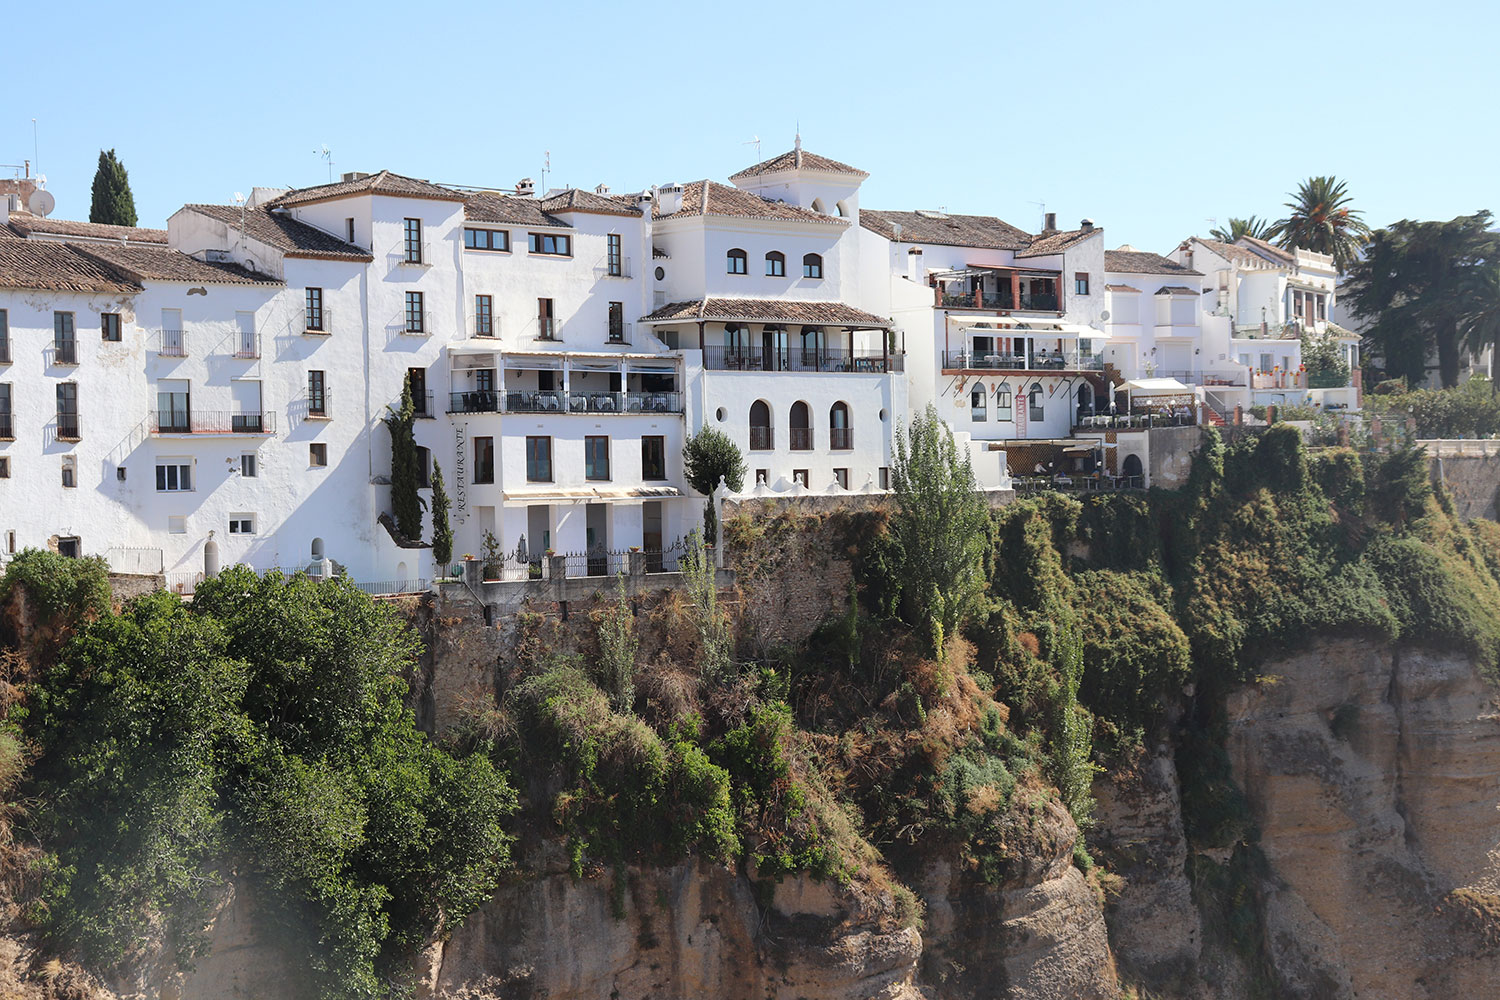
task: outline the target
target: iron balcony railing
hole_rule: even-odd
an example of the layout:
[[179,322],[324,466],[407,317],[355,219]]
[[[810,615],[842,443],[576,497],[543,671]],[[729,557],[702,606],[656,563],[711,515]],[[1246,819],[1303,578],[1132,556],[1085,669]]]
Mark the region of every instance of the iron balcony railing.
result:
[[750,429],[750,450],[774,450],[774,433],[772,427],[756,426],[752,425]]
[[7,413],[0,413],[0,440],[14,440],[13,424],[11,414]]
[[538,339],[548,341],[553,341],[558,339],[557,334],[557,322],[555,317],[542,316],[538,316]]
[[834,427],[829,429],[829,449],[834,450],[849,450],[853,449],[852,428],[844,427]]
[[757,344],[741,347],[706,346],[703,350],[705,369],[721,371],[768,371],[863,373],[883,374],[904,371],[904,357],[899,353],[882,354],[877,351],[852,351],[841,349],[816,350],[797,347],[767,350]]
[[[422,418],[435,418],[437,414],[434,402],[434,392],[430,390],[419,390],[412,393],[413,411],[415,417]],[[398,397],[389,403],[391,410],[398,410],[401,404],[401,397]]]
[[632,324],[627,323],[610,326],[607,332],[607,342],[614,344],[629,344],[631,340]]
[[806,451],[814,448],[811,428],[803,428],[793,427],[789,429],[790,449],[794,451]]
[[155,434],[270,434],[275,432],[275,413],[185,410],[175,409],[155,410],[154,419]]
[[258,333],[249,333],[241,331],[237,335],[234,357],[238,359],[258,359],[260,355],[260,343]]
[[958,294],[946,293],[939,294],[942,308],[957,309],[973,309],[1003,311],[1059,311],[1059,298],[1054,294],[1024,294],[1017,299],[1008,294],[988,294],[976,292]]
[[330,335],[332,328],[332,311],[330,307],[320,306],[312,309],[304,308],[304,333],[318,335]]
[[81,440],[81,432],[78,414],[60,414],[56,416],[57,428],[57,438],[65,440]]
[[1011,354],[976,354],[965,351],[944,353],[944,369],[1015,371],[1076,370],[1089,371],[1103,370],[1103,355],[1077,352],[1039,353],[1030,356]]
[[678,392],[564,392],[560,390],[508,390],[502,393],[497,390],[470,390],[450,393],[449,413],[484,413],[488,412],[622,414],[645,413],[684,413],[683,396]]
[[54,342],[54,363],[61,365],[74,365],[78,364],[76,340],[58,340]]
[[1049,477],[1012,477],[1012,488],[1018,493],[1029,493],[1045,491],[1053,491],[1071,493],[1100,492],[1113,492],[1127,490],[1144,490],[1144,476],[1114,476],[1107,474],[1092,474],[1078,473],[1070,475],[1066,474]]
[[157,331],[156,338],[156,350],[158,355],[170,357],[185,357],[187,353],[185,346],[185,336],[182,330],[162,329]]
[[8,364],[12,363],[10,347],[10,342],[8,336],[0,336],[0,364]]

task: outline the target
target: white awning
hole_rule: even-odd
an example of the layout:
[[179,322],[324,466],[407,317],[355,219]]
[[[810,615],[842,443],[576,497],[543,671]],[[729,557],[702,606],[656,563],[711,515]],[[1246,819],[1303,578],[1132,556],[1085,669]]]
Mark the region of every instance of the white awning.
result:
[[1106,332],[1091,327],[1048,319],[1030,319],[1022,317],[999,317],[969,314],[955,315],[950,313],[948,319],[959,327],[991,326],[997,335],[1013,336],[1074,337],[1089,339],[1110,339]]
[[1134,395],[1141,396],[1162,396],[1193,395],[1193,388],[1173,378],[1147,378],[1127,381],[1124,386]]

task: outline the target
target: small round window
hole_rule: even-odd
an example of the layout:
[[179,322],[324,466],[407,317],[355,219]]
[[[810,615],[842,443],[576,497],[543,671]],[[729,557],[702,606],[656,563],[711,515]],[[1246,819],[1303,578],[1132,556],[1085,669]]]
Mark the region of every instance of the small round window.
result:
[[654,273],[656,281],[662,281],[665,277],[665,272],[663,267],[657,266]]
[[719,422],[723,422],[726,418],[726,411],[722,406],[716,410],[716,417]]

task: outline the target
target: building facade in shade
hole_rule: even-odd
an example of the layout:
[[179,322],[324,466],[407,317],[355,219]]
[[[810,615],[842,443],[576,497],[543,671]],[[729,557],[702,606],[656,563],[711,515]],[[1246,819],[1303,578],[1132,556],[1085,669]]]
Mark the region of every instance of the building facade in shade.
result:
[[[410,386],[425,501],[439,467],[450,498],[456,557],[497,555],[524,575],[549,552],[579,556],[571,571],[609,572],[629,548],[668,554],[703,518],[703,501],[683,479],[682,444],[703,427],[722,430],[745,454],[748,488],[863,491],[888,487],[895,433],[931,403],[972,458],[981,484],[1000,489],[1015,475],[1098,467],[1119,473],[1125,455],[1144,457],[1155,412],[1202,419],[1291,388],[1261,382],[1292,370],[1297,354],[1259,358],[1275,324],[1328,329],[1323,264],[1315,255],[1188,241],[1171,259],[1125,247],[1109,251],[1093,222],[1031,234],[996,218],[862,208],[864,172],[798,145],[729,177],[632,192],[452,188],[383,171],[296,190],[257,189],[239,205],[186,204],[158,231],[32,217],[12,198],[0,204],[0,556],[26,546],[107,555],[118,569],[163,571],[189,581],[219,562],[291,569],[336,565],[363,582],[417,581],[433,575],[430,551],[398,536],[390,516],[390,438],[382,422]],[[1263,330],[1246,331],[1235,316],[1280,304]]]

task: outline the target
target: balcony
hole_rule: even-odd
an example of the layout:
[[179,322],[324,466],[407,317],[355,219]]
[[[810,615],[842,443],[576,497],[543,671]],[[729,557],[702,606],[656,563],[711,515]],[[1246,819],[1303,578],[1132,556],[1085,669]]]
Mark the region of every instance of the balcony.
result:
[[14,431],[11,413],[0,413],[0,440],[14,440]]
[[396,254],[399,264],[403,266],[413,266],[424,267],[431,266],[432,258],[430,243],[423,242],[419,245],[407,244],[403,242],[402,247]]
[[853,450],[852,428],[844,427],[834,427],[829,429],[829,450]]
[[550,413],[601,414],[684,413],[682,393],[677,392],[564,392],[560,390],[509,390],[503,393],[492,389],[450,393],[449,413]]
[[1103,355],[1078,352],[1043,353],[1030,356],[1010,354],[993,354],[977,355],[964,351],[944,353],[943,364],[944,370],[1021,371],[1101,371],[1103,367]]
[[1055,293],[1022,294],[1018,299],[1006,292],[999,294],[987,294],[976,291],[962,294],[939,293],[939,303],[942,308],[1000,311],[1041,311],[1054,312],[1060,309],[1058,297]]
[[558,326],[555,317],[547,316],[538,316],[538,330],[537,339],[544,341],[558,341]]
[[156,352],[159,356],[172,357],[187,357],[184,331],[180,330],[161,329],[156,332]]
[[260,355],[260,343],[258,334],[241,331],[237,336],[234,354],[235,359],[258,359]]
[[627,344],[631,343],[632,324],[626,323],[612,325],[607,332],[607,342],[611,344]]
[[55,436],[60,440],[76,441],[81,440],[81,432],[78,414],[63,414],[59,413],[56,418],[57,431]]
[[749,448],[753,451],[765,451],[774,449],[774,436],[772,427],[758,426],[751,425],[750,430],[750,439]]
[[171,409],[154,411],[153,433],[163,435],[261,435],[275,433],[274,413],[255,412],[201,411],[194,410]]
[[703,349],[704,369],[719,371],[753,371],[822,372],[882,374],[904,371],[904,357],[899,353],[882,354],[872,351],[851,351],[843,349],[827,349],[820,351],[798,348],[765,350],[762,346],[749,345],[742,347],[707,346]]
[[595,269],[600,277],[615,278],[631,278],[633,275],[631,258],[627,257],[605,258]]
[[327,336],[331,334],[332,326],[332,309],[320,306],[312,309],[304,309],[304,334],[316,336]]
[[0,364],[8,364],[12,363],[10,347],[8,336],[0,336]]
[[789,432],[790,440],[790,449],[794,451],[812,451],[812,432],[810,428],[791,427]]
[[[418,418],[435,418],[437,414],[434,403],[434,393],[430,390],[415,390],[412,394],[414,416]],[[392,404],[393,408],[399,407],[400,401],[399,396]]]
[[416,316],[407,316],[397,324],[398,331],[401,335],[423,337],[432,335],[434,328],[433,313],[425,312]]
[[72,340],[54,341],[54,356],[53,363],[59,365],[78,365],[76,341]]

